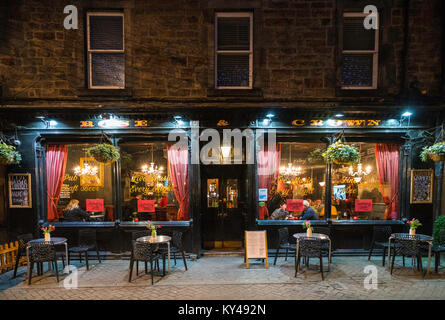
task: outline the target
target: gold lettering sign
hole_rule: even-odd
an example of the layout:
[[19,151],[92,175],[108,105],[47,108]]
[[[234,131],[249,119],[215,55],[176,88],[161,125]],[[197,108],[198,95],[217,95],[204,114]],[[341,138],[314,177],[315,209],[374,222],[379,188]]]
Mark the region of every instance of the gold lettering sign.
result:
[[80,127],[94,127],[94,125],[92,121],[80,121]]
[[[309,126],[314,127],[328,126],[329,127],[374,127],[382,125],[382,120],[376,120],[372,119],[364,120],[366,119],[358,120],[331,120],[327,121],[315,119],[311,119],[309,122]],[[292,121],[292,125],[301,127],[306,125],[305,120],[301,119],[297,119]]]
[[219,120],[217,124],[217,126],[227,126],[230,124],[225,120]]
[[297,119],[298,120],[294,120],[292,123],[292,125],[297,126],[304,126],[305,124],[305,120]]
[[146,120],[135,120],[135,127],[148,127],[148,121]]

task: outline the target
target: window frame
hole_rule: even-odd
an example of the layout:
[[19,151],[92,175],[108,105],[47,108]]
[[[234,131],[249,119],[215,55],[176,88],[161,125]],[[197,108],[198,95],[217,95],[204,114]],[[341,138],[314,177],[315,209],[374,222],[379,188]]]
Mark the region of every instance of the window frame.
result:
[[[253,12],[215,12],[215,33],[214,60],[215,66],[214,73],[215,89],[223,89],[221,90],[230,89],[253,89]],[[250,43],[249,50],[218,50],[218,18],[224,18],[229,17],[249,18]],[[224,54],[228,55],[241,54],[249,55],[249,86],[218,86],[217,78],[218,76],[218,54]]]
[[[87,12],[86,20],[87,20],[86,32],[87,36],[87,46],[86,50],[87,55],[88,77],[88,89],[125,89],[126,84],[125,69],[125,17],[123,12]],[[121,50],[114,50],[90,49],[90,16],[122,16],[122,32],[123,44]],[[92,53],[122,53],[124,56],[123,86],[93,86],[92,71]]]
[[[376,90],[378,85],[378,65],[379,43],[379,32],[380,28],[379,13],[377,13],[377,24],[378,28],[375,29],[374,50],[344,50],[344,33],[342,36],[343,40],[341,46],[342,64],[340,81],[343,82],[343,54],[372,54],[373,56],[372,86],[345,86],[341,85],[340,89],[345,90]],[[359,12],[343,12],[342,19],[343,17],[343,26],[344,24],[344,18],[364,18],[370,14]]]

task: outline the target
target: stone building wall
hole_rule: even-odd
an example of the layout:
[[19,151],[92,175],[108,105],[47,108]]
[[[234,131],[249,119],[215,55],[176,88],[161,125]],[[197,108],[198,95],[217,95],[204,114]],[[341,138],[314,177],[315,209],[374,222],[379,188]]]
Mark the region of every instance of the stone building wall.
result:
[[[0,81],[4,100],[26,99],[87,100],[103,95],[137,99],[199,99],[210,102],[221,98],[214,88],[214,13],[219,10],[253,10],[254,17],[254,98],[258,100],[331,100],[340,99],[349,93],[339,91],[339,40],[338,33],[342,8],[363,8],[358,1],[312,0],[225,0],[187,0],[71,1],[79,10],[79,30],[65,30],[63,26],[65,1],[55,0],[11,0],[0,3]],[[407,55],[406,87],[416,78],[428,95],[438,95],[442,76],[443,18],[440,0],[411,0],[409,14],[409,39],[408,52],[404,52],[404,1],[377,0],[362,2],[369,4],[375,3],[381,10],[379,89],[375,93],[363,92],[357,95],[390,98],[400,93],[404,73],[403,62]],[[85,45],[85,16],[87,9],[123,9],[125,14],[126,70],[126,89],[110,92],[86,90]]]

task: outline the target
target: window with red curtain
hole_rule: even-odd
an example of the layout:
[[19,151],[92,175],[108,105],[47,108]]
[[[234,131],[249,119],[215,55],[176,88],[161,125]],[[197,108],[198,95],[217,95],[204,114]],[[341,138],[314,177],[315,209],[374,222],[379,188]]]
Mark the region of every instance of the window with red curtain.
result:
[[302,210],[303,201],[308,201],[312,211],[315,213],[312,219],[324,219],[324,214],[325,172],[326,166],[324,161],[321,157],[321,151],[327,146],[322,143],[313,143],[294,142],[290,143],[278,143],[276,153],[259,152],[258,157],[258,170],[263,166],[268,166],[272,169],[269,175],[259,176],[259,188],[268,188],[268,200],[263,207],[259,206],[259,219],[270,219],[274,220],[293,219],[298,219],[302,217],[304,213]]
[[[188,158],[187,149],[184,153],[168,149],[165,142],[135,142],[133,143],[125,143],[120,145],[121,154],[122,208],[123,220],[136,222],[149,221],[189,220],[188,210]],[[177,165],[175,159],[181,159]],[[185,164],[180,163],[185,159]]]
[[[87,149],[96,144],[92,143],[90,144],[48,145],[46,149],[46,173],[48,201],[48,221],[78,222],[87,221],[95,222],[108,221],[114,221],[114,217],[115,211],[114,206],[113,193],[112,164],[106,164],[100,163],[87,154]],[[88,172],[84,170],[83,173],[76,173],[76,168],[81,169],[88,167],[97,169],[97,172]]]
[[398,218],[399,150],[399,145],[395,144],[380,144],[360,142],[346,143],[354,146],[360,151],[360,159],[359,163],[350,165],[343,165],[333,164],[332,169],[332,202],[333,206],[338,213],[337,217],[332,217],[333,219],[346,220],[385,220]]

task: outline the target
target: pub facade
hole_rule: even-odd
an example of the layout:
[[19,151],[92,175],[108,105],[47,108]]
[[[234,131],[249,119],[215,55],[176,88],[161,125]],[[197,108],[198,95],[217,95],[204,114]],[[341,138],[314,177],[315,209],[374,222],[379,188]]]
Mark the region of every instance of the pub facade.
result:
[[[132,231],[145,230],[147,220],[162,226],[159,232],[185,231],[186,252],[199,254],[208,249],[243,247],[244,230],[268,230],[269,248],[275,248],[278,228],[285,226],[292,232],[301,230],[301,202],[307,200],[319,217],[311,224],[330,228],[334,246],[338,252],[359,253],[369,248],[373,225],[389,225],[396,231],[405,229],[405,220],[415,217],[423,222],[423,233],[431,233],[434,219],[443,213],[443,162],[421,162],[419,156],[422,147],[443,139],[444,103],[444,53],[438,43],[443,43],[443,6],[440,1],[374,2],[379,24],[377,29],[363,29],[364,2],[358,1],[279,1],[162,1],[79,2],[76,6],[78,21],[77,29],[66,29],[63,22],[67,16],[62,1],[51,1],[51,7],[25,1],[5,4],[3,45],[6,51],[0,60],[2,75],[2,141],[16,147],[22,157],[20,164],[3,166],[3,224],[9,236],[30,232],[39,235],[41,225],[56,225],[55,233],[75,242],[78,229],[96,228],[101,249],[119,255],[129,250]],[[346,165],[325,162],[322,153],[334,142],[355,146],[359,153],[359,163]],[[102,143],[116,146],[120,159],[110,163],[98,162],[87,150]],[[90,217],[73,221],[64,215],[75,201]],[[285,202],[292,218],[275,221],[272,214]],[[429,185],[416,184],[417,176],[428,177]],[[176,148],[182,134],[187,148]],[[240,133],[241,139],[230,138]]]

